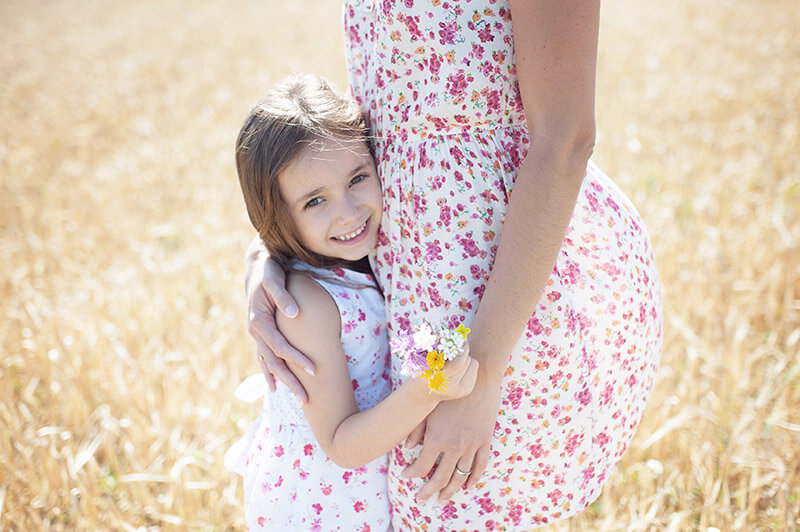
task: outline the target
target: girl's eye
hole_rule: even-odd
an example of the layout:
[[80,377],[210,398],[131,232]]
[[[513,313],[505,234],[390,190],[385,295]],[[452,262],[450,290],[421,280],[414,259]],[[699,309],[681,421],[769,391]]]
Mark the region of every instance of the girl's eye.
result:
[[305,204],[305,208],[310,208],[318,205],[322,203],[323,202],[322,198],[316,197],[310,200]]
[[367,179],[366,175],[361,174],[356,176],[351,179],[350,184],[353,185],[357,184]]

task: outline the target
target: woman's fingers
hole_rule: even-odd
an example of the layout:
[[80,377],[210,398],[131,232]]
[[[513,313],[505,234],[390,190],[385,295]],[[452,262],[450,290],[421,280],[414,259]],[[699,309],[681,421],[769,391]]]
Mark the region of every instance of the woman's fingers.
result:
[[[440,468],[444,467],[440,474],[435,473],[427,483],[419,489],[418,496],[421,500],[439,491],[441,499],[449,498],[466,481],[469,486],[474,486],[480,479],[487,466],[496,418],[500,402],[501,391],[499,387],[477,384],[471,393],[460,399],[440,403],[428,417],[425,433],[425,441],[417,461],[404,470],[403,476],[421,477],[428,473],[436,459],[440,456]],[[460,475],[460,479],[452,480],[455,470],[455,464],[469,464],[473,467],[469,475]]]
[[452,477],[458,458],[447,454],[443,454],[435,471],[429,480],[419,491],[416,496],[417,500],[421,502],[427,501],[431,497],[438,493],[448,485]]
[[466,483],[472,472],[473,468],[473,457],[464,457],[457,460],[449,481],[439,492],[438,501],[440,504],[444,504],[452,498],[453,494]]
[[285,273],[281,267],[273,260],[269,260],[265,263],[262,283],[262,287],[274,303],[278,310],[290,318],[296,317],[299,313],[299,309],[296,302],[290,293],[286,290]]
[[416,460],[410,465],[405,468],[402,473],[402,476],[407,478],[414,477],[424,477],[435,465],[440,453],[438,449],[434,450],[434,445],[425,445]]
[[256,352],[258,362],[265,377],[270,392],[274,392],[276,389],[275,379],[272,372],[269,367],[266,360],[266,356],[261,353],[269,351],[266,345],[259,337],[255,339],[257,345]]
[[421,443],[424,433],[426,425],[425,419],[415,427],[406,439],[404,446],[409,449],[415,447]]
[[276,357],[275,360],[274,365],[270,366],[273,373],[282,383],[286,385],[302,404],[307,403],[308,399],[307,393],[300,382],[284,361]]
[[474,488],[477,483],[481,478],[487,467],[489,458],[489,447],[483,446],[478,449],[475,455],[471,470],[466,487],[468,489]]
[[[307,403],[308,397],[301,383],[287,365],[283,358],[263,339],[262,330],[255,329],[251,322],[250,332],[257,344],[257,359],[265,375],[270,391],[275,391],[275,377],[284,383],[303,404]],[[288,343],[278,331],[278,337],[273,338],[274,343],[283,344],[281,348],[284,352],[283,356],[292,361],[291,355],[287,357],[287,352],[293,351],[301,357],[306,358]],[[304,368],[307,372],[310,370]]]
[[[271,368],[270,356],[274,356],[297,365],[313,376],[315,369],[312,361],[290,344],[280,332],[275,321],[274,315],[270,312],[263,310],[257,309],[251,311],[249,317],[249,332],[259,345],[259,354],[264,356]],[[262,342],[266,349],[261,348]],[[259,296],[254,294],[254,298]]]

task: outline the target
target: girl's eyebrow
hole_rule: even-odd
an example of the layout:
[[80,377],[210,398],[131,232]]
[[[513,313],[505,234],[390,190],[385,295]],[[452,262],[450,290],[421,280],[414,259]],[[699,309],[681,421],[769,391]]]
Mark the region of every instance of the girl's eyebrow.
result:
[[[323,192],[326,187],[322,186],[314,189],[302,195],[296,202],[296,204],[303,204],[309,200]],[[368,169],[369,164],[365,162],[357,165],[347,173],[347,176],[353,176]]]
[[354,167],[347,175],[349,176],[353,176],[368,169],[368,165],[366,162],[362,162]]
[[314,197],[318,195],[323,191],[325,187],[318,187],[301,196],[296,202],[296,204],[303,204]]

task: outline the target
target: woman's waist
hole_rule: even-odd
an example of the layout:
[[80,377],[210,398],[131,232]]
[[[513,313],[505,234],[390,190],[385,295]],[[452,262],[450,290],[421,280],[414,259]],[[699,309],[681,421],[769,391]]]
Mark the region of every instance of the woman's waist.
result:
[[519,128],[526,130],[527,126],[524,117],[511,116],[494,119],[463,115],[452,115],[445,113],[435,114],[431,113],[410,119],[407,117],[399,119],[397,115],[389,111],[382,111],[381,115],[371,117],[373,128],[373,134],[377,141],[397,139],[403,141],[408,141],[455,137],[492,135],[499,131],[511,128]]

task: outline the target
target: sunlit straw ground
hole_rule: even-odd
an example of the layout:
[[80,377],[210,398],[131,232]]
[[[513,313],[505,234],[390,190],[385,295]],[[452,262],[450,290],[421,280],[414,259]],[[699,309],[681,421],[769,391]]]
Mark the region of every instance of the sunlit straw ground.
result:
[[[345,88],[338,2],[140,0],[133,2],[6,0],[0,3],[0,474],[0,530],[243,530],[239,480],[224,469],[221,456],[255,412],[231,397],[238,381],[257,369],[244,321],[241,262],[251,234],[233,169],[232,146],[241,119],[270,83],[293,71],[318,72]],[[800,36],[800,13],[794,0],[677,0],[666,2],[611,0],[604,3],[599,64],[596,159],[635,201],[647,223],[657,253],[665,294],[665,347],[660,374],[637,438],[597,504],[554,530],[795,530],[800,528]]]

